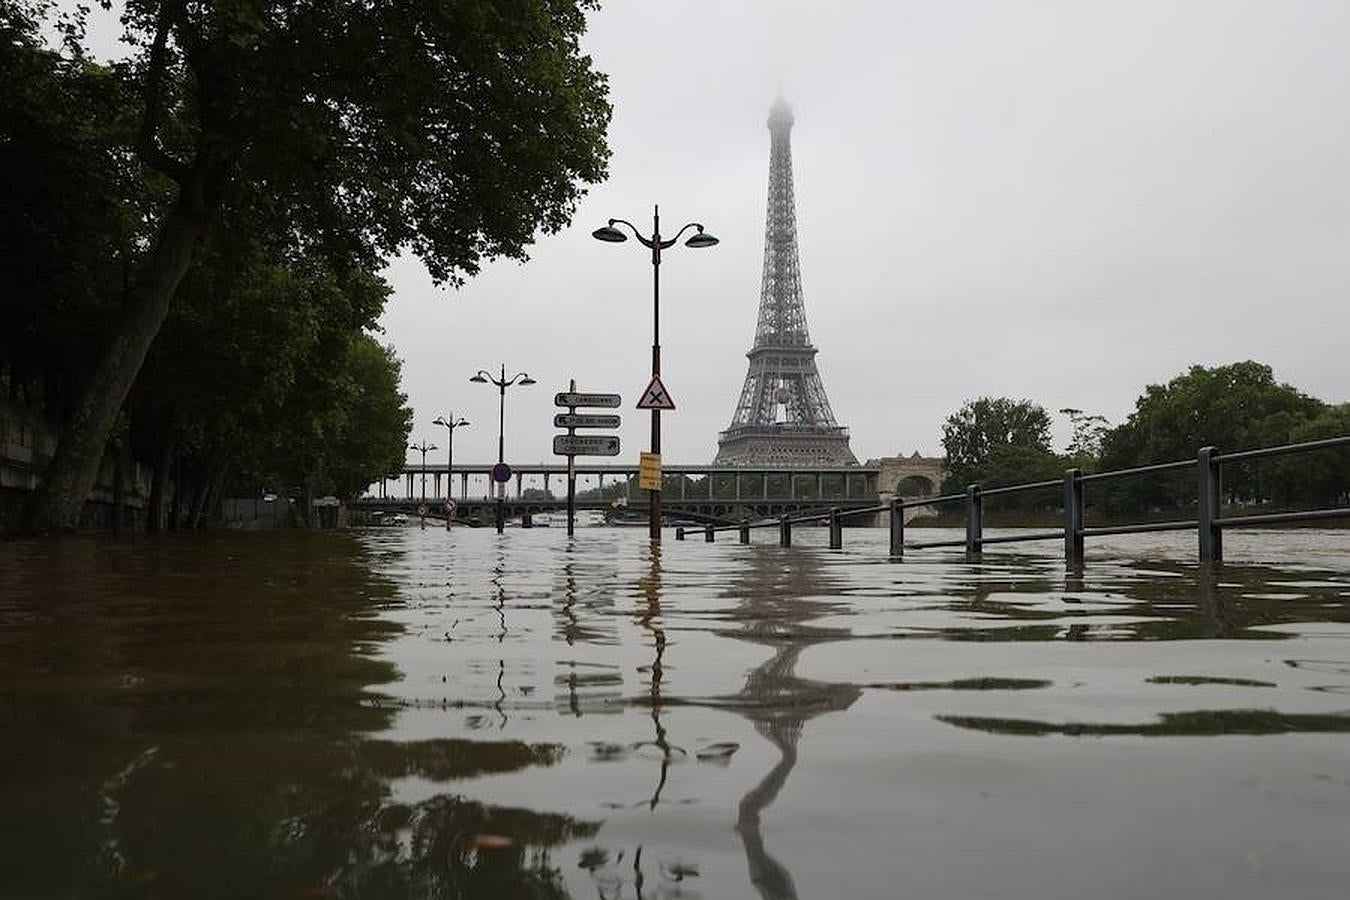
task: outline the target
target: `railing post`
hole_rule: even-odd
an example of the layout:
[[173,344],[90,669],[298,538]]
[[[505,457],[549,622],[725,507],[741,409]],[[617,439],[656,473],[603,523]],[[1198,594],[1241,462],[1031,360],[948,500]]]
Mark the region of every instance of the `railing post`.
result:
[[750,528],[748,523],[742,523],[739,530],[739,539],[741,544],[750,544]]
[[791,547],[791,523],[787,514],[780,516],[780,547]]
[[840,510],[837,506],[830,509],[828,522],[829,532],[829,549],[842,549],[842,525],[840,517]]
[[1198,516],[1199,558],[1202,563],[1222,563],[1222,532],[1218,524],[1221,500],[1221,463],[1214,460],[1218,450],[1210,445],[1199,449],[1197,458],[1198,476]]
[[1071,468],[1065,471],[1064,480],[1064,532],[1066,565],[1077,566],[1082,563],[1084,552],[1084,495],[1080,469]]
[[685,540],[685,530],[682,526],[676,529],[675,537],[677,541],[681,541]]
[[890,502],[889,543],[889,552],[891,557],[903,557],[904,532],[904,510],[903,503],[900,498],[893,498]]
[[707,525],[704,530],[705,532],[705,542],[711,543],[714,542],[714,533],[712,525]]
[[983,500],[979,483],[967,486],[966,519],[966,551],[968,556],[979,556],[982,551],[982,516]]

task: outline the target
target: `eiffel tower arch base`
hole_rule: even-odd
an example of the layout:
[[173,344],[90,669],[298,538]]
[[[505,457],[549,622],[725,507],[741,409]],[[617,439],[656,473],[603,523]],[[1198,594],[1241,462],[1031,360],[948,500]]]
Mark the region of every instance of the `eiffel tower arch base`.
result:
[[729,429],[720,435],[718,453],[714,464],[727,466],[802,467],[856,465],[857,459],[849,447],[847,429],[841,427],[782,425],[755,425]]

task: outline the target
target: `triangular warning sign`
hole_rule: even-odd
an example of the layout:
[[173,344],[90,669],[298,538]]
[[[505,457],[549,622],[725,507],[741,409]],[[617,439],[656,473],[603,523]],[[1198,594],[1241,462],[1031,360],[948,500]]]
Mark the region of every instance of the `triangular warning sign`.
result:
[[675,405],[659,376],[653,376],[649,384],[641,394],[636,408],[644,410],[675,410]]

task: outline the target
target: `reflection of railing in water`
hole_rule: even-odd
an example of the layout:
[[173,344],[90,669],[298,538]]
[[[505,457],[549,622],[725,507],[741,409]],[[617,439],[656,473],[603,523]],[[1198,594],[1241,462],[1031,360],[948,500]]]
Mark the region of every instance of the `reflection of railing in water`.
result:
[[[842,549],[842,526],[845,518],[889,514],[889,552],[892,557],[901,557],[905,549],[964,547],[969,555],[979,555],[984,545],[1047,540],[1065,540],[1065,559],[1072,564],[1082,563],[1085,537],[1173,531],[1198,530],[1200,561],[1222,562],[1222,533],[1229,528],[1350,518],[1350,506],[1235,516],[1221,516],[1221,466],[1255,459],[1350,446],[1350,435],[1224,454],[1211,447],[1201,447],[1195,460],[1185,460],[1086,474],[1075,468],[1067,469],[1063,478],[990,488],[969,484],[965,493],[906,500],[898,497],[883,505],[851,509],[832,508],[827,512],[700,529],[709,543],[719,531],[738,531],[741,544],[749,543],[751,529],[778,527],[781,547],[791,546],[791,526],[824,522],[829,526],[829,548]],[[1085,525],[1084,484],[1140,475],[1184,470],[1193,467],[1198,471],[1197,519],[1093,527]],[[983,536],[983,500],[987,497],[1045,490],[1063,486],[1063,528],[989,537]],[[966,516],[965,535],[962,539],[905,543],[904,534],[904,510],[955,502],[964,502]],[[683,540],[688,529],[678,528],[675,539]]]

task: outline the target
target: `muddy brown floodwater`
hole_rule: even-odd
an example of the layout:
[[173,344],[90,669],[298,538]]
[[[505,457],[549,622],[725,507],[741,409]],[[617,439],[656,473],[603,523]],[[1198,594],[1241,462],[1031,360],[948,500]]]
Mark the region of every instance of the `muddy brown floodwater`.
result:
[[844,551],[824,549],[824,532],[797,535],[798,547],[669,541],[654,554],[640,529],[581,529],[571,541],[559,530],[408,529],[0,544],[0,898],[924,898],[1345,898],[1350,868],[1350,531],[1247,532],[1228,537],[1229,563],[1214,573],[1194,566],[1193,535],[1094,541],[1083,573],[1067,573],[1053,549],[989,552],[978,564],[935,551],[887,562],[882,531],[847,531]]

